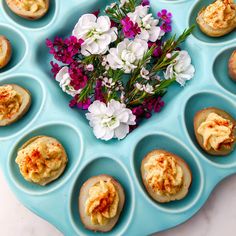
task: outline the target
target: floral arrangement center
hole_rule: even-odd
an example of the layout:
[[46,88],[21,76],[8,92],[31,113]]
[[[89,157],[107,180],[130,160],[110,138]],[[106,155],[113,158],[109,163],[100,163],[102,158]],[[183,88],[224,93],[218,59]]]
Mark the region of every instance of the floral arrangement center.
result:
[[150,10],[149,0],[121,0],[106,7],[104,14],[99,11],[82,15],[72,31],[72,35],[65,39],[57,37],[52,42],[47,38],[46,43],[55,60],[51,61],[52,71],[55,79],[63,91],[72,97],[69,106],[88,111],[86,115],[90,125],[93,129],[94,134],[98,139],[109,140],[113,138],[122,139],[140,124],[143,119],[150,118],[153,113],[159,112],[164,105],[162,98],[171,84],[177,82],[182,86],[194,76],[195,70],[188,52],[178,47],[191,34],[193,27],[186,29],[177,39],[176,36],[168,37],[168,33],[172,30],[172,14],[164,8],[154,16]]

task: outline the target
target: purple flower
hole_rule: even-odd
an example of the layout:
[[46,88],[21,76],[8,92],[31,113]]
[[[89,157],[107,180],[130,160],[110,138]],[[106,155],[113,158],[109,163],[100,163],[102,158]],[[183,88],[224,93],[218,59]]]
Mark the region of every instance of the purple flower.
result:
[[89,109],[87,108],[91,105],[91,101],[88,97],[85,101],[79,102],[77,104],[77,108],[85,110]]
[[141,30],[137,23],[133,23],[127,15],[126,17],[121,20],[121,22],[123,30],[124,36],[127,38],[133,38],[138,34],[142,31]]
[[77,95],[70,101],[69,106],[72,108],[77,107],[79,109],[87,110],[88,108],[91,104],[91,101],[88,97],[85,101],[79,102],[78,103],[79,97],[79,95]]
[[136,124],[138,124],[143,118],[148,119],[152,116],[151,112],[146,106],[145,104],[144,106],[144,102],[143,104],[136,107],[132,109],[132,113],[136,116]]
[[161,97],[156,97],[158,98],[152,98],[148,100],[145,101],[144,104],[148,109],[150,112],[153,111],[156,113],[160,112],[162,107],[164,106],[164,101],[162,101]]
[[160,112],[163,106],[164,106],[164,102],[162,101],[161,97],[155,97],[153,98],[149,98],[145,100],[142,104],[136,107],[132,108],[132,112],[136,117],[136,123],[138,124],[143,118],[148,119],[152,116],[152,112],[156,112],[154,113]]
[[141,5],[144,6],[149,6],[150,4],[149,0],[142,0]]
[[102,102],[106,102],[105,101],[102,91],[102,80],[97,80],[95,89],[94,98],[96,100],[98,100]]
[[70,101],[69,105],[71,108],[75,107],[77,104],[78,95],[77,95]]
[[146,120],[147,119],[151,118],[152,115],[151,112],[146,112],[145,115]]
[[163,22],[160,27],[161,29],[162,30],[167,33],[170,32],[171,32],[172,28],[171,25],[165,22]]
[[160,57],[162,55],[161,42],[162,41],[158,41],[154,43],[152,42],[148,42],[148,45],[150,49],[153,45],[155,48],[153,52],[153,56],[156,57]]
[[49,49],[49,53],[53,55],[56,60],[62,62],[66,64],[69,64],[73,62],[74,60],[73,56],[74,57],[79,52],[81,45],[83,42],[83,40],[79,39],[79,40],[75,37],[74,36],[70,36],[70,37],[64,40],[62,38],[58,37],[55,38],[54,41],[50,41],[49,39],[46,40],[46,44]]
[[152,108],[151,110],[155,112],[155,113],[160,112],[162,107],[164,107],[165,104],[164,101],[161,100],[161,97],[156,97],[158,98],[153,98],[146,102],[150,104],[151,104]]
[[172,14],[165,9],[161,10],[161,11],[157,13],[157,16],[165,22],[169,24],[171,23]]
[[79,62],[74,62],[70,65],[69,70],[69,72],[71,79],[70,85],[73,86],[74,89],[77,90],[84,88],[86,86],[88,79],[88,78],[84,73],[83,68],[77,63]]
[[137,117],[139,117],[143,115],[144,111],[144,110],[143,106],[136,106],[138,107],[134,107],[132,110],[132,113]]
[[66,46],[69,53],[70,51],[73,56],[78,53],[78,49],[79,50],[81,46],[84,41],[82,39],[78,39],[74,36],[70,36],[70,37],[65,39],[64,42],[65,44],[65,48]]
[[160,57],[162,54],[162,50],[160,46],[159,46],[156,48],[155,49],[153,53],[153,56],[156,57]]
[[52,69],[51,67],[51,71],[53,74],[54,78],[55,78],[57,74],[60,70],[61,68],[58,64],[53,62],[53,61],[50,62]]

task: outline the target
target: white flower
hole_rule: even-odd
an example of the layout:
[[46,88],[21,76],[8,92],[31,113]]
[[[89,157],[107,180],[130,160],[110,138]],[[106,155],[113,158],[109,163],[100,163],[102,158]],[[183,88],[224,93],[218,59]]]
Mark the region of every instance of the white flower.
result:
[[[194,67],[191,63],[191,58],[188,53],[188,52],[184,50],[179,52],[178,51],[179,55],[176,57],[175,62],[175,63],[168,66],[165,73],[164,72],[165,79],[169,79],[176,78],[176,81],[182,86],[184,86],[186,81],[189,80],[191,80],[193,77],[195,72],[195,68]],[[177,53],[176,50],[173,54]]]
[[149,71],[145,68],[143,67],[140,72],[141,77],[147,80],[149,80],[149,76],[147,75],[149,75]]
[[71,85],[70,86],[71,78],[68,71],[68,67],[64,66],[66,67],[61,68],[61,69],[57,74],[55,79],[57,80],[55,81],[58,81],[60,86],[64,92],[65,92],[73,97],[81,92],[81,90],[75,90]]
[[111,68],[115,70],[118,69],[123,69],[125,73],[129,73],[134,70],[137,66],[139,61],[141,60],[148,49],[148,45],[146,41],[140,39],[136,39],[133,41],[128,40],[127,38],[118,44],[116,48],[112,48],[109,50],[109,54],[107,56],[107,60]]
[[101,63],[104,68],[105,66],[105,70],[108,71],[110,67],[108,61],[107,60],[107,56],[104,56],[102,59],[102,63]]
[[106,6],[105,10],[108,11],[109,9],[113,9],[117,4],[118,3],[111,3],[110,5]]
[[86,69],[91,72],[94,71],[94,67],[93,64],[90,64],[86,66]]
[[112,78],[109,78],[109,80],[106,76],[104,79],[103,77],[102,85],[108,88],[110,88],[114,86],[115,84],[115,82],[113,82]]
[[135,86],[139,91],[143,91],[144,88],[142,84],[138,83],[136,83]]
[[144,91],[149,94],[154,94],[154,90],[153,86],[148,83],[147,84],[143,86]]
[[133,115],[131,110],[124,106],[126,105],[112,99],[107,105],[104,103],[97,100],[90,105],[88,109],[89,113],[86,114],[86,118],[90,121],[89,123],[93,130],[95,136],[99,139],[105,140],[109,140],[113,138],[123,139],[129,132],[129,125],[136,125],[135,119],[137,118]]
[[130,19],[135,23],[137,23],[141,30],[141,33],[136,36],[137,37],[146,41],[156,42],[159,38],[160,40],[163,35],[164,37],[165,32],[158,26],[159,20],[154,18],[152,15],[153,14],[148,14],[149,10],[149,6],[143,6],[141,5],[136,7],[134,12],[131,12],[127,14]]
[[152,79],[153,80],[161,81],[161,77],[158,75],[154,75],[151,77]]
[[116,84],[115,89],[115,91],[124,91],[123,83],[122,82],[118,80],[115,84]]
[[126,92],[122,91],[120,97],[121,101],[124,102],[125,97],[125,93]]
[[110,43],[114,42],[117,38],[117,28],[115,27],[111,28],[111,24],[110,20],[108,16],[101,16],[97,18],[94,14],[84,14],[79,20],[74,29],[72,34],[79,39],[83,39],[85,41],[84,42],[81,47],[81,52],[84,56],[88,56],[91,54],[102,54],[106,53],[109,48]]
[[131,0],[120,0],[120,5],[118,6],[122,7]]

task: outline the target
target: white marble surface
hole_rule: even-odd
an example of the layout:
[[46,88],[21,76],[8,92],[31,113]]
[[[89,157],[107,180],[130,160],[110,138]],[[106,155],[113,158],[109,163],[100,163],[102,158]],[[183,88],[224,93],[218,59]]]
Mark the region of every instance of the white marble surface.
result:
[[[223,181],[214,191],[203,208],[190,220],[182,225],[168,231],[157,234],[157,236],[211,236],[220,236],[224,235],[231,236],[235,235],[236,209],[236,176],[231,176],[231,177]],[[0,235],[5,236],[61,236],[63,235],[52,226],[32,213],[23,206],[19,202],[12,193],[6,183],[1,172],[0,173],[0,181],[1,185],[0,192]]]

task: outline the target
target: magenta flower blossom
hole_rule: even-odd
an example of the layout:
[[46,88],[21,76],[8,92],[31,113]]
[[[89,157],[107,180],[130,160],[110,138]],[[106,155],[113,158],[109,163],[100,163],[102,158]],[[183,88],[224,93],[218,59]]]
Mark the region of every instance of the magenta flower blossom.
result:
[[150,48],[153,46],[155,46],[155,48],[153,52],[153,56],[156,57],[160,57],[162,55],[162,51],[161,46],[162,46],[161,41],[158,41],[154,43],[152,42],[148,42],[149,49]]
[[74,108],[77,104],[78,95],[77,95],[70,101],[69,106],[72,108]]
[[77,107],[79,109],[87,110],[88,108],[91,104],[91,100],[89,98],[82,102],[78,102],[79,98],[79,95],[77,95],[70,101],[69,106],[72,108]]
[[153,55],[155,57],[160,57],[162,54],[162,50],[160,46],[159,46],[154,50]]
[[162,30],[166,33],[171,32],[172,28],[171,25],[165,22],[163,22],[160,27],[161,29]]
[[158,98],[151,98],[147,99],[140,105],[132,109],[132,113],[136,116],[136,121],[137,125],[142,119],[148,119],[152,116],[152,112],[153,112],[157,113],[161,111],[162,107],[164,106],[164,102],[162,101],[161,97],[156,97]]
[[105,101],[102,91],[102,80],[97,80],[95,89],[94,98],[96,100],[98,100],[102,102],[106,102]]
[[77,108],[85,110],[89,110],[88,109],[91,104],[91,101],[88,97],[85,101],[79,102],[77,104]]
[[127,38],[133,38],[138,34],[142,31],[141,30],[137,23],[133,23],[127,15],[126,17],[121,20],[121,23],[123,27],[122,27],[124,35]]
[[142,0],[141,5],[144,6],[149,6],[150,4],[149,0]]
[[71,64],[69,68],[69,72],[71,79],[70,85],[73,86],[74,89],[77,90],[84,88],[86,86],[88,79],[88,78],[84,73],[83,68],[79,66],[80,65],[76,62],[75,62]]
[[164,108],[164,101],[162,101],[161,97],[156,97],[158,98],[151,98],[145,101],[144,104],[144,105],[150,112],[153,111],[156,113],[160,112],[162,108],[163,106]]
[[73,62],[74,60],[73,56],[74,57],[79,52],[81,45],[83,42],[83,40],[79,39],[79,40],[75,37],[74,36],[70,36],[70,37],[64,40],[62,38],[58,37],[55,38],[54,41],[50,41],[49,39],[46,40],[46,44],[49,49],[49,53],[53,55],[55,59],[66,64],[69,64]]
[[158,17],[168,24],[172,23],[171,22],[172,14],[165,9],[164,9],[159,12],[157,14]]
[[58,64],[53,62],[52,60],[50,63],[51,67],[51,71],[53,74],[54,78],[55,78],[57,74],[60,70],[61,68]]
[[143,106],[140,105],[140,106],[135,107],[132,109],[132,113],[137,117],[139,117],[143,115],[144,111],[144,110]]

